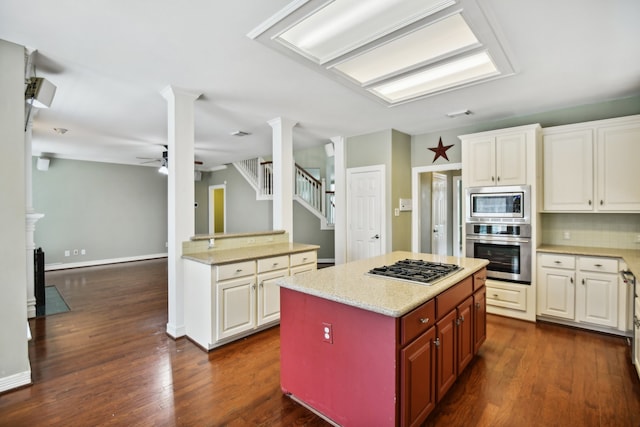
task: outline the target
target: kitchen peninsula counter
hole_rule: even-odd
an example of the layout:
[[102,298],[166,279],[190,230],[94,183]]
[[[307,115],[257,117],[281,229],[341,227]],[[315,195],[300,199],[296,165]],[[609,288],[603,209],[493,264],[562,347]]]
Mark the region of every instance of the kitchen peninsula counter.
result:
[[284,243],[270,243],[236,248],[218,249],[187,254],[183,254],[182,258],[213,266],[239,262],[250,260],[255,260],[283,255],[287,255],[311,251],[317,251],[320,247],[317,245],[297,243]]
[[[398,251],[389,254],[339,265],[331,268],[321,269],[310,275],[282,278],[277,284],[282,287],[392,317],[400,317],[488,265],[488,260]],[[411,283],[367,274],[373,268],[392,264],[403,259],[418,259],[427,261],[460,265],[461,270],[431,285]]]

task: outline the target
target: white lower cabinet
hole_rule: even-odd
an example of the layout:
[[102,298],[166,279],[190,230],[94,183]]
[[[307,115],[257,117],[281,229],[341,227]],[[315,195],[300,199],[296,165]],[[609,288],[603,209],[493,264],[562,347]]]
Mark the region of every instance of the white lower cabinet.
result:
[[221,282],[216,284],[216,289],[217,293],[216,298],[217,304],[216,308],[217,316],[216,323],[217,327],[216,336],[217,340],[222,340],[253,329],[256,324],[256,286],[255,275]]
[[578,263],[578,281],[576,285],[576,321],[611,327],[618,327],[618,290],[619,286],[618,261],[614,259],[584,257],[580,257]]
[[309,251],[291,255],[291,260],[290,273],[292,276],[298,274],[306,272],[315,270],[317,267],[317,252],[313,251]]
[[571,256],[548,254],[539,255],[538,281],[537,310],[539,314],[551,316],[571,320],[575,320],[575,258]]
[[621,292],[622,285],[618,273],[618,259],[599,257],[578,256],[562,254],[540,253],[538,257],[537,310],[538,316],[550,320],[556,319],[590,329],[614,332],[619,331],[625,332],[627,328],[626,321],[626,292]]
[[185,327],[187,336],[203,348],[209,350],[278,323],[280,318],[280,287],[275,283],[281,278],[301,272],[315,270],[317,266],[317,256],[315,251],[306,252],[214,266],[189,260],[185,261]]

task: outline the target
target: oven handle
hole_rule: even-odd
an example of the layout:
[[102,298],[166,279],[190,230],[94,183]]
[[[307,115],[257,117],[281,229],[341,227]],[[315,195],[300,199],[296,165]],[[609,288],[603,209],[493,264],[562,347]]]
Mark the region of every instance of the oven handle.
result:
[[467,236],[466,239],[471,240],[477,241],[481,243],[530,243],[530,240],[519,238],[492,238],[473,236]]

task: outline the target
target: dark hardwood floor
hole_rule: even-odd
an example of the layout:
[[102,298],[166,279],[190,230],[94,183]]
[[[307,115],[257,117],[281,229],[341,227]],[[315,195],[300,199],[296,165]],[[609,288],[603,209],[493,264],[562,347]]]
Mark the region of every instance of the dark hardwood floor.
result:
[[[276,327],[207,353],[184,338],[174,341],[165,334],[167,297],[166,259],[51,272],[46,273],[47,284],[56,286],[72,311],[30,320],[33,338],[29,345],[33,385],[0,394],[0,426],[313,426],[327,426],[326,422],[282,394],[279,388],[279,331]],[[629,361],[628,348],[622,338],[541,323],[536,324],[488,315],[488,339],[475,359],[424,425],[433,426],[640,426],[640,384]]]

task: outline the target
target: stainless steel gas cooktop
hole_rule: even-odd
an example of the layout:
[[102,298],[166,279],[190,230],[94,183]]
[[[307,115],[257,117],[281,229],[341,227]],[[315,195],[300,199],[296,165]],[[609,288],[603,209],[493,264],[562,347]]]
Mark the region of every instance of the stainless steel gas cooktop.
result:
[[368,272],[369,274],[382,277],[400,280],[427,285],[431,285],[436,282],[462,269],[460,266],[452,264],[438,263],[421,260],[406,259],[397,262],[393,265],[374,268]]

